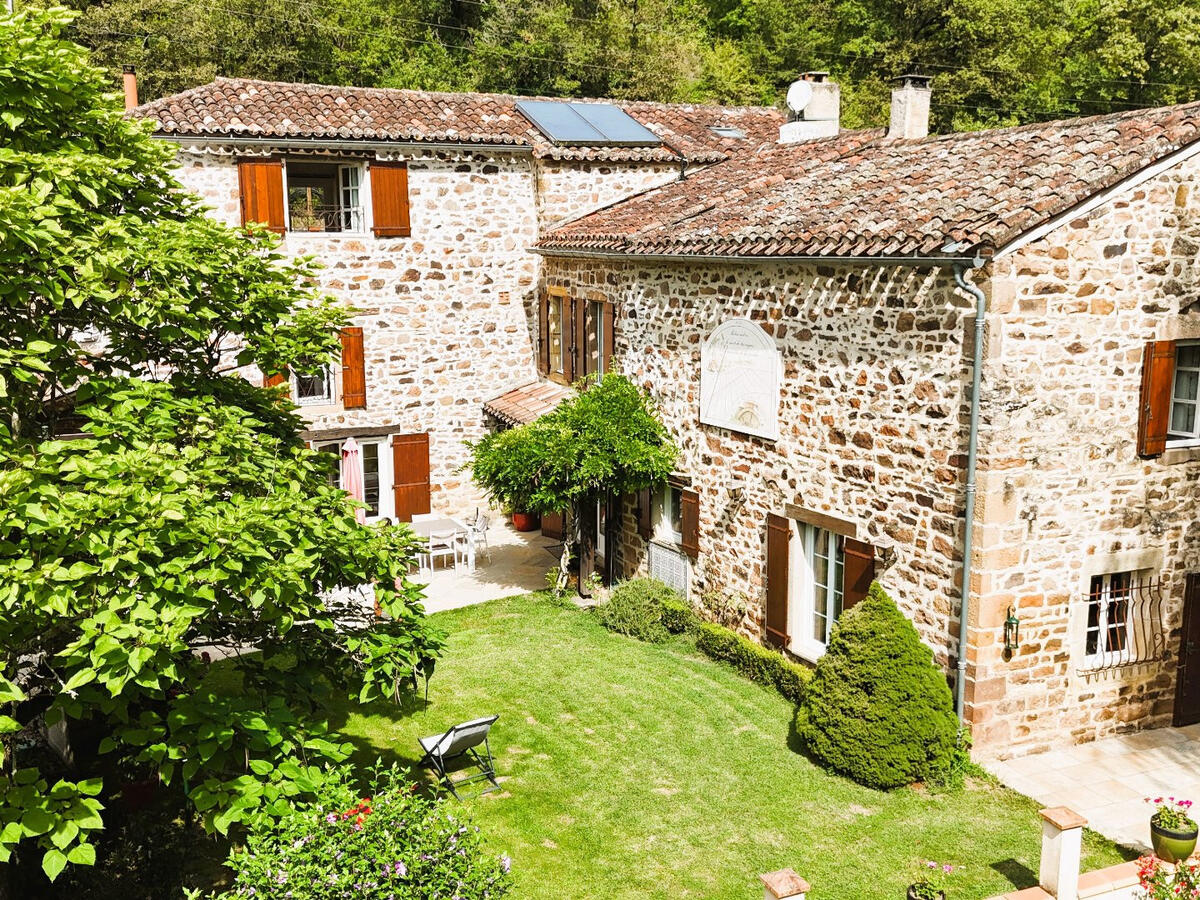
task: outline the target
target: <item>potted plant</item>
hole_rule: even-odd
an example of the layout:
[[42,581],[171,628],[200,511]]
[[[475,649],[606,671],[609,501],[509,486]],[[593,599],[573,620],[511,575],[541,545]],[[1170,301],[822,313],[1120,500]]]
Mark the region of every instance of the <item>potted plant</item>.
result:
[[1152,844],[1155,855],[1164,862],[1177,863],[1188,859],[1196,848],[1198,831],[1197,824],[1189,815],[1192,801],[1177,799],[1173,797],[1146,798],[1146,802],[1153,804],[1156,808],[1150,819]]
[[914,877],[907,890],[907,900],[945,900],[947,880],[954,870],[953,865],[927,860],[917,867]]

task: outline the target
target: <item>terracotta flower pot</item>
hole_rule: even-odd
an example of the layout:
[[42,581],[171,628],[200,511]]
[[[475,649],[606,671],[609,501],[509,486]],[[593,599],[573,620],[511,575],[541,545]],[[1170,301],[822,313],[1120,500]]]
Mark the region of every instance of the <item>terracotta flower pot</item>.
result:
[[540,518],[536,513],[514,512],[512,515],[512,523],[514,528],[519,532],[527,532],[535,530],[540,526]]
[[1151,821],[1151,836],[1154,853],[1159,859],[1169,863],[1176,863],[1181,862],[1189,858],[1195,849],[1197,843],[1198,829],[1194,828],[1189,831],[1177,831],[1161,827]]

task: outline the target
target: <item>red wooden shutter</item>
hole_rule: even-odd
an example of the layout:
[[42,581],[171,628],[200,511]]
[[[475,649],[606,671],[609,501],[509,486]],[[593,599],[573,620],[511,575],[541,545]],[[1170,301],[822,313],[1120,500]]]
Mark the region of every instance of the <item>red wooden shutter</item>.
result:
[[281,160],[240,160],[238,164],[240,199],[243,225],[261,223],[280,236],[286,232],[283,187],[283,164]]
[[681,493],[681,515],[682,547],[686,554],[694,558],[699,554],[699,493],[684,489]]
[[400,162],[375,161],[370,164],[370,188],[373,216],[373,231],[376,237],[406,237],[410,235],[408,183],[406,163]]
[[414,514],[430,513],[429,456],[429,437],[427,433],[420,434],[396,435],[392,436],[393,464],[393,486],[395,506],[395,518],[399,521],[410,521]]
[[544,292],[540,298],[539,309],[538,356],[538,370],[543,375],[548,375],[550,370],[549,310],[549,305],[551,298]]
[[363,340],[363,329],[359,327],[344,327],[341,332],[342,354],[342,389],[343,407],[349,409],[366,408],[366,400],[365,362]]
[[605,302],[603,306],[603,325],[602,329],[603,341],[602,353],[599,362],[599,372],[603,374],[609,372],[612,365],[612,361],[615,354],[615,311],[613,303]]
[[767,514],[765,611],[766,642],[786,648],[790,643],[788,628],[789,559],[790,553],[791,525],[788,519],[775,514]]
[[1138,453],[1143,457],[1157,456],[1165,450],[1168,430],[1174,381],[1176,349],[1176,341],[1151,341],[1145,347],[1139,410]]
[[843,547],[843,611],[852,607],[865,598],[874,579],[875,549],[871,544],[845,537]]
[[287,378],[287,374],[264,374],[263,379],[263,387],[274,387],[284,382]]
[[637,524],[639,537],[647,541],[652,533],[652,492],[650,488],[645,488],[637,493]]

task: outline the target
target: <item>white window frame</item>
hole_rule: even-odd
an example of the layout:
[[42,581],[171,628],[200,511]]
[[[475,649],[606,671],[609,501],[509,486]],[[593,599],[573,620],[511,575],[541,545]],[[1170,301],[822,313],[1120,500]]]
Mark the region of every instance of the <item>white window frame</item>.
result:
[[[815,622],[818,590],[816,572],[817,548],[822,536],[831,550],[827,573],[833,573],[834,583],[824,587],[826,595],[824,616],[827,620],[826,631],[830,634],[844,604],[844,537],[836,533],[810,524],[791,520],[792,539],[789,543],[788,628],[792,644],[787,648],[800,657],[815,662],[823,656],[827,649],[826,634],[816,634]],[[829,600],[832,592],[832,610]]]
[[314,406],[329,405],[334,402],[335,387],[333,371],[331,365],[324,365],[322,369],[324,377],[325,392],[321,396],[301,397],[299,391],[299,380],[300,376],[296,373],[291,373],[290,386],[292,398],[297,405],[304,406]]
[[682,528],[682,497],[683,489],[668,483],[663,485],[655,494],[653,502],[654,518],[651,538],[661,544],[675,548],[681,548],[683,543],[682,530],[675,530],[669,510],[672,505],[679,511],[680,524]]
[[[367,159],[329,159],[317,157],[284,157],[282,169],[284,220],[287,235],[309,238],[333,238],[345,236],[360,237],[369,233],[373,224],[371,220],[370,173]],[[315,162],[336,165],[335,188],[340,202],[343,198],[343,172],[347,169],[354,169],[358,171],[358,185],[359,203],[358,228],[351,230],[311,232],[292,231],[288,175],[289,163]]]
[[[385,519],[394,520],[395,515],[394,508],[395,504],[391,447],[391,435],[378,437],[355,438],[361,448],[369,444],[378,446],[379,492],[379,501],[378,514],[372,515],[368,509],[367,522],[373,522]],[[336,486],[341,487],[342,482],[341,465],[343,440],[335,441],[317,441],[312,444],[313,449],[320,450],[335,448],[339,463]],[[365,481],[365,472],[362,471],[364,456],[361,451],[359,456],[360,476]]]
[[[1200,444],[1200,365],[1183,367],[1179,366],[1180,350],[1200,347],[1200,341],[1181,341],[1176,344],[1175,365],[1172,382],[1171,400],[1168,415],[1168,432],[1166,446],[1171,447],[1192,446]],[[1192,433],[1176,432],[1171,427],[1175,417],[1176,404],[1192,405],[1194,413]],[[1197,390],[1195,396],[1188,398],[1177,398],[1178,378],[1181,368],[1187,372],[1197,373]]]
[[[1114,572],[1098,573],[1089,576],[1085,601],[1081,608],[1083,637],[1081,646],[1084,669],[1099,669],[1121,664],[1130,660],[1135,639],[1134,630],[1135,623],[1131,604],[1136,595],[1142,572],[1138,570],[1126,570]],[[1114,577],[1129,577],[1125,598],[1124,646],[1115,650],[1109,649],[1110,631],[1108,618],[1112,602],[1112,581]],[[1093,605],[1097,606],[1096,650],[1090,654],[1087,649],[1089,636],[1094,630],[1088,626]],[[1099,594],[1093,594],[1091,583],[1094,579],[1101,579],[1101,590]]]
[[[590,341],[594,339],[597,349],[596,366],[592,373],[598,377],[603,376],[607,371],[612,350],[605,346],[605,319],[606,301],[589,300],[586,318],[590,326],[586,337]],[[586,363],[590,364],[590,348],[585,347],[585,353],[588,358]]]

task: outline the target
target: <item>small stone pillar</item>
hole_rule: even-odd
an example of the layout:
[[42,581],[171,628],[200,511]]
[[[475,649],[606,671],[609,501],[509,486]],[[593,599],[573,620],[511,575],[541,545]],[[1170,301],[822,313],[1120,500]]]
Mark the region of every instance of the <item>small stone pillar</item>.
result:
[[1040,886],[1052,896],[1061,900],[1078,900],[1078,887],[1080,873],[1082,830],[1087,821],[1080,815],[1067,807],[1055,807],[1039,810],[1042,821],[1042,840],[1039,878]]
[[761,875],[760,878],[764,885],[764,900],[805,900],[807,893],[810,889],[810,885],[790,867],[781,870]]

